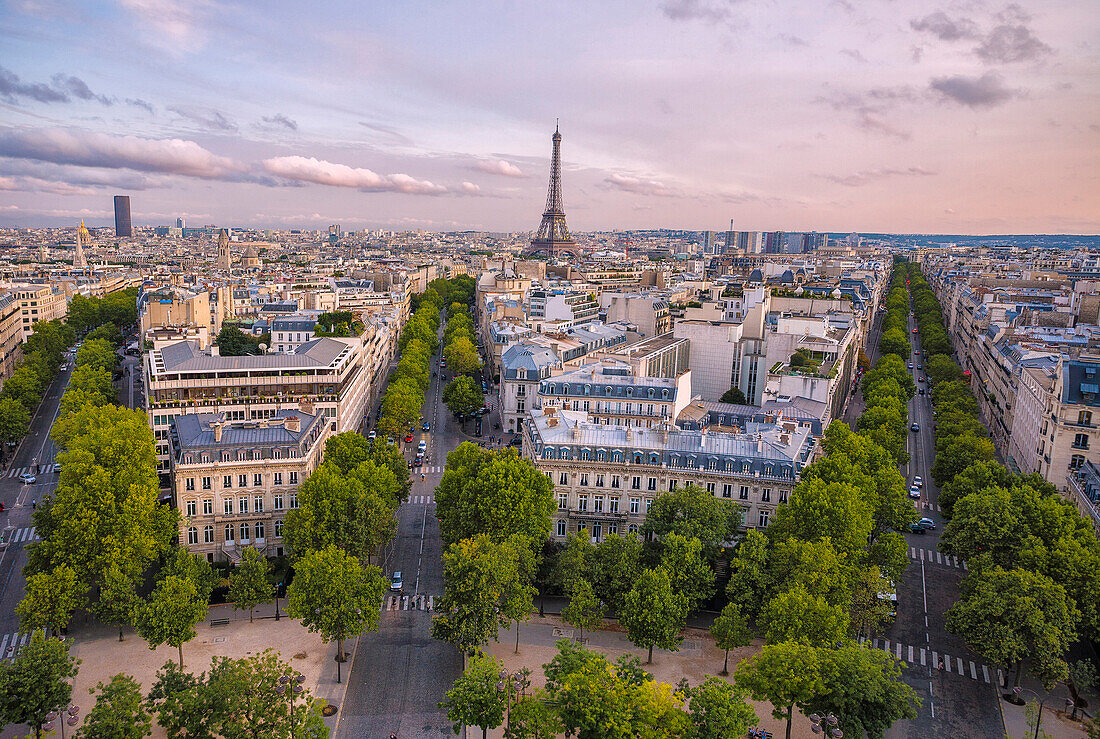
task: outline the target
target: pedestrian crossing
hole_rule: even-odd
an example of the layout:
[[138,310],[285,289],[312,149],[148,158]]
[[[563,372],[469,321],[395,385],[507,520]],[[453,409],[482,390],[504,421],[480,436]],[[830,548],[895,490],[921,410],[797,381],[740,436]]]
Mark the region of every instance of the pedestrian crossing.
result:
[[434,503],[434,495],[411,495],[407,501],[411,504],[430,504]]
[[[870,644],[872,648],[882,650],[905,662],[910,667],[915,667],[918,663],[922,667],[928,667],[990,684],[993,674],[988,666],[976,664],[972,659],[964,661],[962,657],[951,655],[928,649],[877,638],[869,640],[862,636],[859,640],[862,644]],[[999,684],[1003,684],[1002,670],[998,669],[994,673]]]
[[424,466],[413,469],[413,475],[424,474],[436,474],[444,472],[444,466],[440,465],[441,466]]
[[942,508],[938,504],[925,501],[921,501],[920,505],[923,510],[933,511],[938,512],[942,512]]
[[19,543],[30,543],[42,540],[37,534],[34,527],[25,527],[13,531],[10,538],[6,542],[10,544]]
[[380,611],[386,611],[410,610],[431,611],[434,609],[434,596],[421,594],[419,595],[385,595]]
[[945,555],[938,551],[922,549],[910,547],[910,555],[911,559],[948,567],[959,569],[968,570],[966,563],[955,556],[951,556]]
[[[3,477],[10,478],[15,478],[28,473],[34,475],[46,474],[47,466],[31,465],[32,466],[18,467],[14,467],[8,470]],[[48,466],[51,471],[53,466]]]
[[19,651],[30,639],[31,633],[14,632],[3,635],[0,639],[0,661],[12,658],[18,655]]

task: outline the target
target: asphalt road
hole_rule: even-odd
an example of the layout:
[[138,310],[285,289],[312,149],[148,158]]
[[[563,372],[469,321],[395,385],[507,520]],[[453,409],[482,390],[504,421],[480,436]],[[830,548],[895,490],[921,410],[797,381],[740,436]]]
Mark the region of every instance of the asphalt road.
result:
[[[909,484],[917,474],[924,479],[921,498],[916,504],[921,516],[932,518],[937,528],[922,535],[906,534],[912,563],[897,586],[898,618],[875,643],[876,647],[886,649],[907,662],[902,677],[923,699],[917,718],[896,723],[886,734],[889,739],[957,736],[962,737],[999,739],[1005,735],[998,704],[997,666],[987,664],[967,649],[962,639],[946,631],[944,613],[959,597],[959,583],[966,574],[965,564],[948,559],[938,552],[938,542],[945,522],[938,508],[938,489],[932,481],[930,471],[935,457],[931,396],[917,393],[909,403],[909,421],[919,423],[920,432],[910,432],[908,446],[911,462],[902,470]],[[911,355],[913,377],[923,377],[924,356]],[[910,340],[915,351],[920,349],[919,336],[910,332],[917,324],[909,317]],[[928,383],[917,383],[927,394]]]
[[442,385],[436,357],[433,368],[437,375],[432,381],[423,410],[424,418],[431,424],[431,432],[417,432],[411,442],[403,443],[407,459],[413,460],[420,438],[428,442],[422,482],[415,473],[409,500],[398,509],[398,534],[383,556],[382,568],[387,577],[400,570],[404,586],[402,593],[391,590],[384,601],[379,631],[361,637],[350,669],[349,686],[336,735],[338,739],[388,739],[393,731],[401,738],[454,736],[451,723],[438,705],[463,669],[462,655],[450,645],[430,638],[431,616],[430,605],[442,595],[441,544],[434,497],[448,453],[466,438],[440,399]]

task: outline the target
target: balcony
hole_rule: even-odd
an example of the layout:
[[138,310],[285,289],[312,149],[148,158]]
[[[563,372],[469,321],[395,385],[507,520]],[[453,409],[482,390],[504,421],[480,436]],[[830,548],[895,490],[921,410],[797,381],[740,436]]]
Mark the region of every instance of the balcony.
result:
[[593,520],[604,520],[613,522],[624,521],[628,515],[626,512],[620,512],[614,513],[607,511],[600,511],[569,509],[567,513],[567,517],[574,520],[578,519]]

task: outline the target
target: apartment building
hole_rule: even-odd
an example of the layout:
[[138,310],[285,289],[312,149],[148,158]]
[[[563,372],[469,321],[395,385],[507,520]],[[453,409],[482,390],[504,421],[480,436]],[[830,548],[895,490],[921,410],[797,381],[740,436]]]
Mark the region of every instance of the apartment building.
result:
[[568,325],[574,325],[597,319],[600,308],[593,294],[563,289],[538,287],[529,291],[528,319],[537,331],[542,331],[544,325],[564,322]]
[[157,441],[158,465],[162,473],[168,473],[169,453],[169,432],[174,417],[185,414],[220,413],[229,422],[257,421],[277,417],[281,411],[300,409],[303,402],[307,404],[305,412],[326,417],[337,432],[359,429],[366,410],[374,368],[365,364],[362,339],[358,337],[345,339],[324,337],[302,344],[294,353],[251,356],[222,357],[215,345],[203,351],[196,342],[182,341],[158,347],[145,354],[143,370],[146,386],[146,411]]
[[165,287],[142,293],[138,299],[140,336],[145,337],[155,329],[174,328],[190,328],[201,334],[205,332],[208,337],[215,337],[221,328],[221,321],[218,310],[212,310],[208,293],[204,290],[193,291],[177,287]]
[[808,429],[795,423],[749,424],[743,433],[725,433],[702,430],[681,430],[667,421],[653,428],[596,424],[587,413],[549,407],[530,412],[524,427],[522,453],[555,484],[557,507],[551,534],[560,541],[571,533],[584,530],[597,542],[608,534],[638,531],[653,500],[662,492],[693,484],[742,507],[745,527],[764,528],[774,519],[777,506],[785,502],[814,446]]
[[629,293],[604,291],[599,296],[599,303],[606,313],[605,317],[608,322],[622,322],[636,325],[639,334],[644,337],[653,337],[669,332],[672,326],[672,317],[670,312],[668,295],[664,293]]
[[287,512],[298,508],[298,487],[321,462],[325,443],[332,431],[332,424],[324,414],[285,409],[255,421],[229,421],[224,412],[174,415],[169,428],[172,453],[172,487],[175,503],[181,513],[180,544],[209,561],[239,562],[245,547],[252,546],[267,556],[283,556],[283,526]]
[[619,426],[630,426],[651,428],[662,421],[674,421],[691,400],[691,378],[689,369],[675,378],[636,376],[628,363],[614,359],[605,359],[543,380],[539,383],[537,408],[556,407],[560,409],[585,412],[592,423]]
[[22,319],[22,303],[13,292],[5,292],[0,295],[0,387],[7,378],[11,376],[23,355],[23,344],[25,340]]
[[63,291],[50,285],[24,284],[12,285],[11,290],[18,299],[20,312],[22,340],[26,341],[33,331],[34,324],[39,321],[47,321],[66,318],[68,307],[68,301]]
[[296,314],[273,317],[270,322],[271,344],[270,351],[277,353],[293,353],[302,345],[314,339],[314,329],[321,311],[304,311]]
[[502,356],[500,367],[499,405],[502,428],[510,433],[519,431],[523,420],[531,409],[537,406],[539,382],[548,377],[555,368],[560,368],[562,363],[557,354],[548,346],[532,342],[512,343]]

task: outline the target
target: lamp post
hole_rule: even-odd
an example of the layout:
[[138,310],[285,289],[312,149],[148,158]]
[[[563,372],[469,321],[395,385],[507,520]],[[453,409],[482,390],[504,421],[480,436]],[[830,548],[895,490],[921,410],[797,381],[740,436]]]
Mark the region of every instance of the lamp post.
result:
[[501,679],[495,684],[498,691],[506,693],[507,708],[506,709],[506,736],[510,731],[510,710],[512,706],[512,697],[515,692],[525,691],[529,684],[528,676],[530,671],[525,668],[520,670],[515,673],[510,673],[503,668],[497,676]]
[[275,620],[278,622],[280,619],[279,601],[280,595],[280,589],[281,583],[275,584],[275,601],[276,609]]
[[59,710],[51,711],[46,715],[46,722],[39,728],[46,731],[52,731],[54,727],[54,720],[59,722],[61,729],[62,739],[65,739],[65,725],[67,724],[71,727],[75,727],[78,723],[78,717],[80,710],[79,705],[71,704],[63,711]]
[[823,716],[813,713],[809,717],[811,724],[811,731],[815,734],[821,734],[832,739],[840,739],[845,735],[838,725],[838,719],[834,714],[830,713]]
[[1037,716],[1034,738],[1038,739],[1045,702],[1046,698],[1042,697],[1036,692],[1033,690],[1019,686],[1015,686],[1013,689],[1013,694],[1018,697],[1025,690],[1033,694],[1039,702],[1040,707]]
[[290,727],[291,739],[295,739],[295,709],[296,699],[304,690],[304,686],[305,676],[300,673],[294,673],[292,674],[284,674],[279,677],[275,689],[276,693],[281,696],[288,693],[289,688],[290,717],[291,723]]

